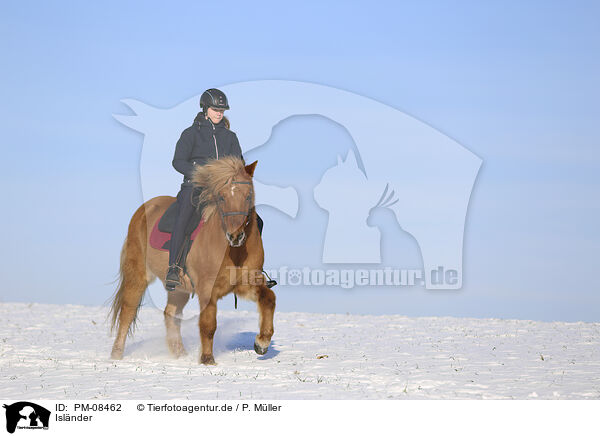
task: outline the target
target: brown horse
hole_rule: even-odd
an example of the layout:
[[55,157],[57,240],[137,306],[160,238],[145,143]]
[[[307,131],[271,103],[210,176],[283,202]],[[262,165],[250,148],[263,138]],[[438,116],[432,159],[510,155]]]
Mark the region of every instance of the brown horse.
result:
[[[242,159],[228,156],[208,163],[197,168],[193,180],[195,186],[202,188],[199,202],[205,205],[203,212],[204,224],[192,244],[186,262],[187,274],[183,277],[182,284],[169,294],[164,314],[169,351],[176,357],[186,354],[183,344],[180,329],[182,311],[192,294],[197,295],[200,306],[199,326],[201,343],[200,363],[215,364],[213,353],[213,339],[216,328],[217,300],[232,292],[239,296],[256,302],[259,313],[259,332],[255,340],[254,349],[259,354],[266,354],[273,332],[273,318],[275,307],[275,294],[266,285],[262,270],[264,259],[263,246],[256,219],[252,178],[257,161],[245,167]],[[168,265],[168,252],[152,248],[149,243],[150,230],[176,198],[168,196],[154,197],[142,205],[132,217],[121,253],[119,285],[111,306],[112,328],[118,327],[111,358],[122,359],[127,334],[132,332],[142,297],[148,285],[157,277],[164,281]]]

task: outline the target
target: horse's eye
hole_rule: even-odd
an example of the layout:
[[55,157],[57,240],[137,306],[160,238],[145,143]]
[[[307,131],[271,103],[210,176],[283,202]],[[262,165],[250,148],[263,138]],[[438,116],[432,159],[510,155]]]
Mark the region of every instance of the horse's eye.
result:
[[248,194],[248,196],[246,198],[247,201],[250,202],[252,197],[251,194]]
[[223,202],[225,201],[225,199],[223,195],[219,194],[218,197],[218,201]]

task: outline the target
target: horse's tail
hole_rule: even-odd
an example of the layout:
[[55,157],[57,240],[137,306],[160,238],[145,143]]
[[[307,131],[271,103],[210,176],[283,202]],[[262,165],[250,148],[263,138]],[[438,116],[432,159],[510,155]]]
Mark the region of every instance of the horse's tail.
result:
[[117,289],[113,297],[112,302],[110,308],[109,316],[111,319],[110,327],[111,325],[111,332],[113,332],[117,324],[117,319],[121,311],[122,306],[123,302],[123,293],[124,289],[123,284],[124,282],[123,277],[124,265],[126,254],[127,240],[125,240],[121,250],[120,258],[119,277]]
[[[109,315],[111,328],[111,332],[123,321],[120,316],[123,312],[123,308],[127,306],[127,312],[133,314],[133,318],[125,320],[126,323],[130,322],[129,334],[133,331],[143,296],[148,285],[148,281],[146,269],[146,240],[147,232],[145,208],[145,203],[134,214],[129,225],[128,232],[121,251],[118,286],[112,298]],[[125,318],[131,318],[130,314]]]

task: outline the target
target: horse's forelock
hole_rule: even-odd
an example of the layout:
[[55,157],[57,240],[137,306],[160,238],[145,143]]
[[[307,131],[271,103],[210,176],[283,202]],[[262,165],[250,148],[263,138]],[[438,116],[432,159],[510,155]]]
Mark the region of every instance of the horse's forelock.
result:
[[217,192],[227,184],[232,178],[241,173],[245,174],[245,167],[242,159],[230,155],[220,159],[213,159],[209,161],[204,165],[197,167],[192,177],[192,182],[195,187],[202,188],[201,193],[198,199],[198,203],[205,205],[203,216],[206,221],[214,211],[214,200]]

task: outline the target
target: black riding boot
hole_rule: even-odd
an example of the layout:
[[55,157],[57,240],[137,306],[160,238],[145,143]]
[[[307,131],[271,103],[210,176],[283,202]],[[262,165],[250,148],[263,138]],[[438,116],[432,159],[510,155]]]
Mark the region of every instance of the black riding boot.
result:
[[[256,216],[257,218],[257,222],[259,233],[262,237],[262,232],[264,224],[264,222],[257,212]],[[263,273],[267,276],[268,280],[266,282],[266,286],[269,288],[273,288],[277,283],[275,280],[271,279],[269,275],[263,270]]]
[[171,291],[175,290],[175,288],[181,284],[180,274],[182,273],[182,268],[175,264],[174,264],[169,267],[166,277],[165,282],[165,287],[167,291]]
[[177,216],[171,238],[169,254],[169,269],[165,281],[165,287],[168,291],[172,291],[181,284],[181,276],[183,272],[182,258],[182,250],[187,237],[186,228],[194,211],[194,207],[192,203],[192,196],[194,188],[191,184],[182,184],[180,191],[177,196],[178,208]]

